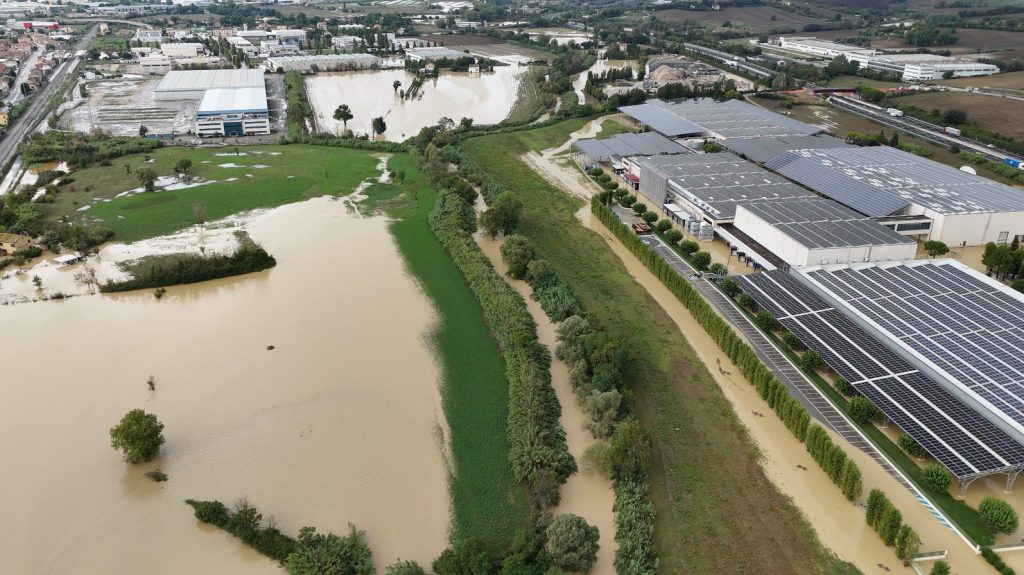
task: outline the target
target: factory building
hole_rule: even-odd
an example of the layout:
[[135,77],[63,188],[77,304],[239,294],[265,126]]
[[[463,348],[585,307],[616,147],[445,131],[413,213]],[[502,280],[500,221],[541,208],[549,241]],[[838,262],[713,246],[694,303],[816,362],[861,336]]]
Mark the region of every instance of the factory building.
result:
[[270,128],[266,92],[262,86],[258,88],[217,88],[206,90],[196,111],[197,128],[196,132],[200,137],[262,135],[270,134]]
[[848,59],[859,62],[861,66],[880,71],[899,75],[903,81],[911,82],[943,79],[944,75],[948,72],[954,77],[971,77],[997,74],[1000,70],[997,66],[961,58],[948,57],[931,54],[886,54],[874,56],[851,54]]
[[870,48],[849,45],[816,39],[815,37],[783,37],[778,38],[779,46],[784,49],[810,55],[831,58],[843,55],[849,59],[852,54],[864,55],[868,56],[878,54],[878,51]]
[[206,90],[221,88],[259,88],[265,91],[264,70],[260,69],[223,69],[221,70],[203,70],[175,71],[169,72],[157,86],[154,91],[154,99],[159,100],[201,100]]
[[621,107],[620,111],[641,127],[648,128],[669,138],[690,137],[695,136],[718,139],[766,137],[807,136],[821,133],[822,129],[738,100],[720,102],[705,98],[674,102],[652,99],[643,104]]
[[364,69],[372,68],[380,65],[380,59],[370,54],[325,54],[321,55],[273,56],[266,60],[265,65],[269,71],[290,71],[297,70],[303,72],[318,70],[325,71]]
[[187,43],[169,42],[161,45],[160,51],[169,58],[195,58],[205,53],[205,48],[203,44],[199,43]]
[[452,60],[468,56],[470,54],[443,47],[430,47],[428,48],[411,48],[406,50],[406,57],[410,60],[416,62],[422,62],[434,60],[447,59]]

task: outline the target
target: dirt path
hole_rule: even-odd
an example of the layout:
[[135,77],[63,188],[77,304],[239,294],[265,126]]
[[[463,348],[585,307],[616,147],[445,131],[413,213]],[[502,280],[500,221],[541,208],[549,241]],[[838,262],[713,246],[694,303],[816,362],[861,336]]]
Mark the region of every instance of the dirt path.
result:
[[[587,522],[598,527],[600,535],[597,561],[588,573],[592,575],[614,575],[615,540],[614,505],[615,500],[611,482],[593,470],[583,470],[581,464],[581,470],[571,476],[561,490],[561,503],[552,511],[557,514],[572,513],[585,518]],[[588,417],[579,405],[571,388],[568,366],[561,360],[553,356],[551,370],[552,384],[561,405],[561,424],[565,430],[568,449],[579,464],[586,449],[596,442],[589,432],[583,427]],[[530,298],[531,290],[527,282],[506,278],[508,282],[524,299],[537,326],[539,341],[553,351],[557,344],[556,326],[547,316],[536,301]],[[491,240],[477,233],[474,237],[497,271],[504,276],[507,267],[501,259],[500,248],[503,239]]]
[[605,116],[590,122],[581,129],[570,134],[570,139],[560,146],[537,152],[530,152],[521,156],[521,159],[537,172],[550,181],[557,182],[560,188],[572,194],[587,200],[592,196],[595,190],[590,186],[586,178],[578,170],[560,164],[558,156],[568,150],[573,141],[583,138],[592,138],[599,133],[604,122],[612,118],[609,116]]

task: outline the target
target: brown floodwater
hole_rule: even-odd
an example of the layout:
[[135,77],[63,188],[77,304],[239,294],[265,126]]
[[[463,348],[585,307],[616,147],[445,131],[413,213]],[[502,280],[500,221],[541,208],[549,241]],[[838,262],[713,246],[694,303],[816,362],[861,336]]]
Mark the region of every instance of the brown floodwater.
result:
[[402,89],[409,89],[416,75],[401,69],[324,73],[320,73],[306,78],[307,92],[315,113],[318,129],[323,132],[339,133],[344,126],[332,117],[338,105],[348,104],[354,116],[346,125],[356,134],[370,134],[372,117],[384,117],[387,127],[384,137],[389,140],[401,141],[415,135],[424,127],[434,125],[445,116],[457,122],[464,117],[472,118],[476,124],[497,124],[507,117],[516,100],[519,81],[526,68],[515,66],[497,66],[494,71],[480,74],[457,73],[441,71],[437,77],[425,79],[416,99],[404,100],[392,87],[395,80],[402,82]]
[[[595,575],[615,575],[614,557],[617,546],[615,540],[614,504],[615,498],[611,482],[595,470],[586,468],[582,463],[583,452],[596,442],[591,433],[583,427],[589,418],[577,401],[571,386],[568,366],[553,354],[557,344],[557,327],[548,317],[538,303],[531,298],[531,289],[525,281],[508,279],[509,283],[524,299],[537,327],[539,341],[552,351],[552,364],[551,370],[552,386],[561,405],[561,424],[565,430],[567,446],[581,470],[569,477],[560,490],[561,502],[552,512],[557,514],[572,513],[582,517],[599,529],[599,549],[596,562],[588,573]],[[500,257],[500,246],[504,239],[491,240],[477,233],[475,238],[498,272],[504,277],[507,267]]]
[[[400,557],[428,564],[446,545],[450,513],[447,491],[445,427],[439,391],[439,373],[427,339],[437,319],[425,294],[407,273],[382,218],[355,218],[341,200],[322,198],[274,209],[250,220],[246,230],[279,259],[277,268],[247,276],[171,288],[161,301],[150,290],[111,296],[96,295],[0,308],[6,363],[0,386],[0,484],[3,572],[21,574],[198,573],[280,573],[278,566],[221,531],[199,525],[184,498],[217,499],[230,503],[243,495],[292,536],[304,525],[344,534],[350,521],[366,531],[378,569]],[[151,464],[127,466],[110,447],[108,429],[133,407],[155,413],[166,426],[162,454]],[[152,483],[142,474],[158,467],[170,476],[167,483]],[[145,384],[150,374],[157,380],[154,393]]]

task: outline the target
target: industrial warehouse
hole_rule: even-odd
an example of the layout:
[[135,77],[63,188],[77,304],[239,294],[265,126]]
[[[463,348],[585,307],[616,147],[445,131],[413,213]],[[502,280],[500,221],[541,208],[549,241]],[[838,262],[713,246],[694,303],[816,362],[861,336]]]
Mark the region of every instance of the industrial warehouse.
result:
[[172,71],[165,76],[154,91],[155,100],[199,100],[195,114],[195,132],[199,137],[265,135],[271,133],[266,87],[264,81],[264,70],[260,69]]

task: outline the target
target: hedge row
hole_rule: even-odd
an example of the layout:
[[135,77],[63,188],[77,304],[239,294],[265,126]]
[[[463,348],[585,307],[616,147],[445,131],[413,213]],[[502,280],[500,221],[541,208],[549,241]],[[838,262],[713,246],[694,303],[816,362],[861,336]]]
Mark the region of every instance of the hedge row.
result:
[[153,264],[145,274],[120,281],[109,280],[99,288],[102,293],[121,292],[156,287],[195,283],[215,279],[246,274],[270,268],[276,266],[276,259],[255,243],[246,240],[232,254],[204,256],[200,255],[181,255],[170,265]]
[[220,501],[203,501],[188,499],[184,502],[193,507],[196,518],[201,522],[214,525],[230,533],[262,554],[283,564],[289,555],[298,549],[299,545],[297,540],[284,534],[272,526],[262,527],[262,515],[252,506],[243,500],[238,503],[234,511],[230,510]]
[[582,307],[576,295],[565,281],[545,260],[535,259],[529,263],[525,279],[533,290],[532,298],[539,303],[547,316],[554,322],[560,322],[574,315],[582,315]]
[[[848,499],[856,499],[862,491],[861,471],[818,425],[810,425],[809,414],[790,396],[786,388],[758,358],[751,347],[741,340],[729,324],[721,318],[695,288],[617,218],[604,204],[607,198],[604,194],[599,194],[591,200],[591,211],[687,308],[698,322],[741,371],[745,377],[773,407],[797,438],[806,441],[808,451],[841,489]],[[902,517],[893,530],[888,527],[880,533],[887,544],[892,544],[900,530]],[[917,554],[903,550],[910,557]],[[916,536],[908,526],[909,533]]]
[[649,486],[642,481],[620,480],[615,483],[616,502],[614,507],[616,524],[615,538],[617,545],[615,560],[616,573],[623,575],[648,575],[657,573],[659,562],[653,541],[655,510],[647,495]]
[[564,431],[560,424],[560,405],[550,384],[550,356],[547,349],[537,341],[536,326],[522,298],[499,275],[470,235],[473,224],[472,207],[453,190],[442,188],[429,219],[430,226],[444,248],[466,279],[481,305],[485,318],[505,359],[509,386],[508,434],[510,463],[515,479],[526,484],[531,494],[531,503],[536,507],[544,508],[557,502],[557,487],[578,468],[566,445]]
[[886,545],[894,545],[903,527],[902,514],[880,490],[874,489],[870,492],[867,503],[865,520],[882,539]]
[[998,571],[999,571],[1001,575],[1015,575],[1015,571],[1011,567],[1007,566],[998,554],[993,551],[990,547],[985,546],[981,548],[981,556]]

